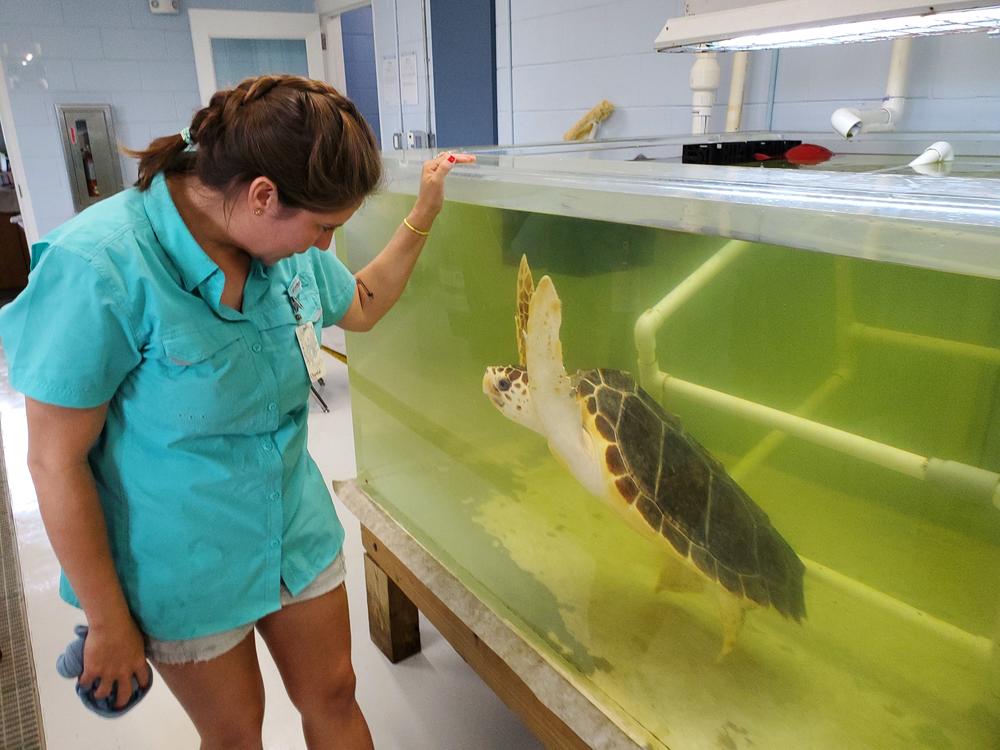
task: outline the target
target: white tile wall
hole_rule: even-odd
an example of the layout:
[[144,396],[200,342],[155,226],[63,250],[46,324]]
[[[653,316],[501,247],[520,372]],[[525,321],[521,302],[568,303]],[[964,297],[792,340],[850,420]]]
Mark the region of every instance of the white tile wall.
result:
[[4,23],[15,24],[56,24],[63,22],[61,0],[0,0],[0,17]]
[[[187,10],[192,7],[309,12],[315,9],[313,0],[184,0],[179,15],[152,15],[145,0],[0,0],[0,52],[3,56],[12,103],[14,122],[25,159],[26,182],[32,195],[38,229],[43,234],[71,216],[73,209],[53,111],[56,103],[111,103],[118,131],[128,146],[144,147],[151,138],[181,129],[199,104]],[[127,184],[135,179],[135,164],[123,157],[122,166]],[[19,63],[29,51],[35,56],[29,67]]]
[[124,35],[120,29],[112,28],[102,28],[101,34],[104,56],[106,60],[164,60],[166,56],[166,49],[165,32],[156,30],[144,30],[134,29]]
[[[604,127],[603,134],[628,136],[690,132],[690,92],[688,81],[692,55],[652,52],[653,41],[661,25],[671,16],[683,14],[683,1],[674,0],[509,0],[513,23],[512,34],[515,126],[512,141],[520,143],[554,141],[584,112],[605,97],[616,105],[616,112]],[[909,130],[997,130],[1000,125],[1000,42],[980,34],[914,39],[910,65],[909,97],[902,127]],[[875,103],[883,96],[892,43],[884,42],[849,46],[785,50],[779,54],[772,127],[779,130],[828,131],[830,115],[836,107]],[[771,78],[772,51],[753,54],[744,107],[744,129],[764,129]],[[497,2],[498,96],[501,140],[510,140],[507,87],[507,1]],[[722,77],[712,129],[723,129],[732,59],[720,56]]]
[[79,60],[74,67],[74,72],[77,88],[98,90],[103,89],[113,92],[122,91],[134,91],[142,88],[139,70],[135,63],[131,61],[91,60]]
[[[508,0],[497,0],[497,110],[501,143],[556,141],[579,116],[605,97],[616,105],[616,112],[604,127],[604,134],[626,136],[688,132],[690,126],[688,78],[692,55],[652,53],[653,39],[666,18],[683,13],[684,0]],[[55,129],[51,108],[55,102],[111,102],[122,131],[133,140],[181,128],[199,105],[187,14],[153,16],[140,0],[37,1],[0,0],[0,44],[6,44],[6,60],[15,62],[32,50],[39,58],[33,71],[20,70],[12,90],[15,124]],[[998,130],[1000,116],[1000,41],[978,34],[915,40],[911,62],[910,92],[903,127],[913,130]],[[783,50],[778,56],[773,123],[774,129],[826,131],[830,112],[837,106],[873,103],[882,96],[891,47],[887,42],[848,47]],[[422,51],[419,0],[374,0],[379,76],[385,56],[395,56],[396,15],[402,53]],[[754,53],[745,98],[744,128],[767,128],[766,115],[773,52]],[[313,0],[190,0],[183,6],[312,11]],[[44,194],[36,211],[53,219],[39,224],[43,232],[69,216],[69,195]],[[37,132],[26,137],[33,154],[28,165],[29,184],[55,161],[38,162],[54,138]],[[420,104],[404,109],[405,128],[425,129],[427,116],[425,77],[420,75]],[[395,92],[383,92],[383,136],[401,128]],[[724,55],[714,128],[721,130],[729,84],[730,59]],[[510,109],[508,34],[512,18],[513,118]]]
[[138,4],[127,0],[102,0],[102,2],[62,2],[62,8],[63,22],[68,26],[75,28],[88,27],[127,29],[132,27],[130,6]]

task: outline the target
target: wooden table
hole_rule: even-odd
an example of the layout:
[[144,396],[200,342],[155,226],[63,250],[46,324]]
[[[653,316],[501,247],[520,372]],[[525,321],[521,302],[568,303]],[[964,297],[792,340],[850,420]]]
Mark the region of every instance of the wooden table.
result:
[[420,651],[418,612],[422,612],[479,676],[548,748],[630,750],[643,747],[576,688],[557,663],[525,640],[372,500],[359,486],[352,482],[333,484],[339,498],[361,522],[371,639],[393,664]]

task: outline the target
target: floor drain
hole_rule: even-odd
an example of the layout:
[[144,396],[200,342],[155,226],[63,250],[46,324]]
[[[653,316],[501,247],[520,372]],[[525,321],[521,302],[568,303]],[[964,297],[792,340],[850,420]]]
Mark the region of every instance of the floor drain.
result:
[[2,602],[0,609],[0,748],[16,748],[20,750],[32,750],[45,747],[36,677],[30,644],[9,490],[3,458],[2,436],[0,439],[0,537],[0,579]]

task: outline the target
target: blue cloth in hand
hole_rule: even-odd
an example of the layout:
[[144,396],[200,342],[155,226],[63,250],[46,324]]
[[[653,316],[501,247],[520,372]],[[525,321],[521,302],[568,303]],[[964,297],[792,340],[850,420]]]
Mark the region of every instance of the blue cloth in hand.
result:
[[91,686],[83,687],[78,680],[83,671],[84,644],[89,628],[83,625],[77,625],[74,630],[77,636],[57,659],[57,672],[64,677],[77,679],[76,691],[85,707],[105,718],[117,718],[129,711],[141,700],[152,686],[152,670],[150,670],[150,684],[145,688],[140,688],[136,677],[132,676],[132,695],[127,704],[121,709],[115,708],[117,693],[117,685],[113,686],[110,695],[101,699],[95,699],[94,693],[100,684],[99,678]]

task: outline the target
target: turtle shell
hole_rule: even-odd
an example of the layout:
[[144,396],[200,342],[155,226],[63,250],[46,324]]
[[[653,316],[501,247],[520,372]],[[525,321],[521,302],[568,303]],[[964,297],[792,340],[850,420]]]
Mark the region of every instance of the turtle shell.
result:
[[805,616],[803,589],[804,566],[790,546],[773,527],[768,517],[726,472],[723,466],[686,432],[677,417],[665,411],[627,372],[599,368],[577,374],[576,391],[592,421],[592,428],[608,442],[604,459],[620,496],[641,515],[644,521],[699,571],[735,595],[778,610],[782,614],[797,621]]

